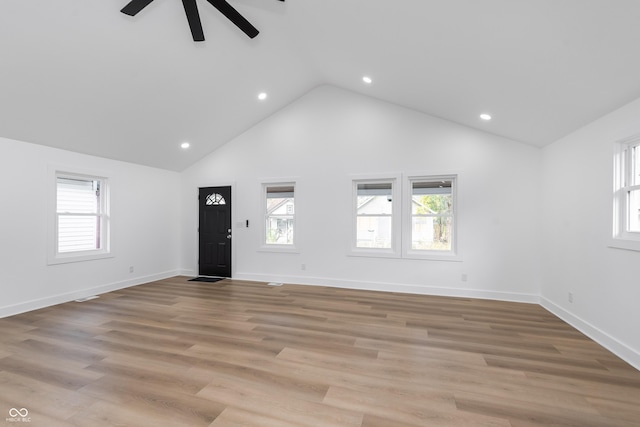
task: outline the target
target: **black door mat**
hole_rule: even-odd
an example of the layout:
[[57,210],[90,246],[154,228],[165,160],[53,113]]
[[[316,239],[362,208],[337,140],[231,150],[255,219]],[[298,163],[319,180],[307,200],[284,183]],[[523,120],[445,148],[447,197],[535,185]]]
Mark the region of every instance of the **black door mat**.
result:
[[217,282],[226,278],[221,277],[196,277],[192,279],[189,279],[189,281],[209,282]]

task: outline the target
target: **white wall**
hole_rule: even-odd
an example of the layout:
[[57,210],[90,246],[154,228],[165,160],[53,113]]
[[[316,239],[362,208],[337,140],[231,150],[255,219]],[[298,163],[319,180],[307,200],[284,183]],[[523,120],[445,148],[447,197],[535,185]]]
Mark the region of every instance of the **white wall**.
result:
[[[166,171],[0,138],[0,317],[119,288],[177,274],[180,255],[179,223],[180,213],[179,202],[180,178],[178,173]],[[49,172],[50,165],[59,165],[65,168],[99,174],[106,172],[110,178],[114,253],[114,258],[47,266],[47,239],[51,213],[48,209],[49,192],[53,189]],[[135,268],[133,273],[128,272],[131,265]]]
[[[238,278],[514,300],[536,302],[541,295],[542,304],[631,363],[640,368],[640,336],[635,327],[640,324],[640,253],[611,248],[613,142],[640,132],[640,99],[602,118],[542,150],[339,89],[324,85],[252,128],[181,174],[0,138],[0,317],[172,275],[197,273],[197,187],[232,184],[234,188],[234,277]],[[382,173],[459,174],[459,242],[462,262],[351,257],[347,255],[351,199],[350,175]],[[114,258],[49,266],[46,261],[48,223],[47,192],[51,185],[48,170],[51,164],[108,174],[112,182]],[[299,254],[260,253],[261,181],[296,179],[296,211]],[[569,291],[575,296],[572,304],[567,301]],[[239,226],[249,218],[251,228]]]
[[[183,217],[182,265],[185,274],[197,274],[197,188],[232,183],[234,187],[234,278],[283,281],[290,283],[320,284],[400,291],[470,296],[538,302],[539,273],[538,219],[541,213],[539,190],[541,153],[539,149],[329,86],[321,86],[270,118],[260,123],[182,173]],[[459,245],[463,261],[457,262],[351,257],[347,255],[351,200],[350,175],[371,173],[459,174]],[[260,253],[260,184],[263,179],[296,179],[297,254]],[[250,220],[250,228],[241,228],[238,223]],[[468,282],[460,280],[463,273],[468,275]]]
[[[640,252],[609,248],[608,244],[612,235],[613,197],[613,161],[614,143],[620,139],[640,133],[640,99],[557,141],[543,150],[543,228],[542,265],[543,277],[541,291],[543,305],[574,325],[640,369],[640,334],[637,329],[640,324]],[[568,301],[568,292],[573,293],[574,303]]]

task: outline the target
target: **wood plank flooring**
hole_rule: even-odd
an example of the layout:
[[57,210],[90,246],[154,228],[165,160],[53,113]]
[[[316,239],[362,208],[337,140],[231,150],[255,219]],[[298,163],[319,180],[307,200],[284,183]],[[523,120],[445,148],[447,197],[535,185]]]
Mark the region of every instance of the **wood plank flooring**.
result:
[[215,283],[189,282],[187,277],[177,277],[109,293],[83,303],[72,302],[0,320],[0,425],[23,425],[10,417],[10,408],[27,408],[30,426],[101,426],[320,427],[511,426],[640,426],[640,372],[537,305],[291,285],[274,287],[261,283],[226,280]]

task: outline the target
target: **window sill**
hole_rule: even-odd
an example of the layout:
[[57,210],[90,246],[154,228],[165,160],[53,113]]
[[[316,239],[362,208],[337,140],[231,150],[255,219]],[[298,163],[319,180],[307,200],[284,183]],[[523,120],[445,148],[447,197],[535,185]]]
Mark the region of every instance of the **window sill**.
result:
[[447,255],[432,253],[427,254],[417,253],[409,253],[402,255],[392,252],[359,251],[353,250],[347,254],[348,256],[359,257],[383,258],[398,259],[419,260],[453,262],[463,262],[462,258],[456,254]]
[[403,258],[407,259],[426,260],[438,261],[455,262],[462,262],[462,258],[459,254],[451,253],[439,253],[434,251],[432,252],[419,252],[411,251],[403,255]]
[[116,255],[110,252],[106,252],[90,253],[84,252],[82,253],[76,253],[60,254],[56,256],[49,257],[47,261],[47,265],[54,265],[70,263],[90,261],[94,260],[112,258]]
[[350,256],[359,257],[387,258],[400,258],[399,254],[391,250],[387,249],[368,249],[370,250],[364,249],[353,249],[346,255]]
[[291,245],[262,245],[258,250],[258,252],[284,253],[298,254],[300,252],[295,246]]
[[640,240],[632,240],[626,239],[614,238],[609,241],[608,247],[611,248],[627,250],[636,251],[640,251]]

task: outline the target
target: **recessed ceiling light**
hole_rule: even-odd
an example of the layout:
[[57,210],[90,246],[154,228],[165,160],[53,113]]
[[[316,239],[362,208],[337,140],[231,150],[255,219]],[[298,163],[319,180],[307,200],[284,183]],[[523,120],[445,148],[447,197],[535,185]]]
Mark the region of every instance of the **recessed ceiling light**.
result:
[[265,100],[267,97],[267,93],[263,92],[259,94],[258,97],[259,100]]
[[372,79],[368,76],[364,76],[362,79],[364,83],[369,84],[373,83],[372,82]]
[[181,143],[181,147],[182,149],[186,149],[190,147],[190,143],[186,142],[182,142],[184,143]]
[[488,121],[492,119],[492,116],[488,114],[484,113],[480,115],[480,118],[483,120]]

